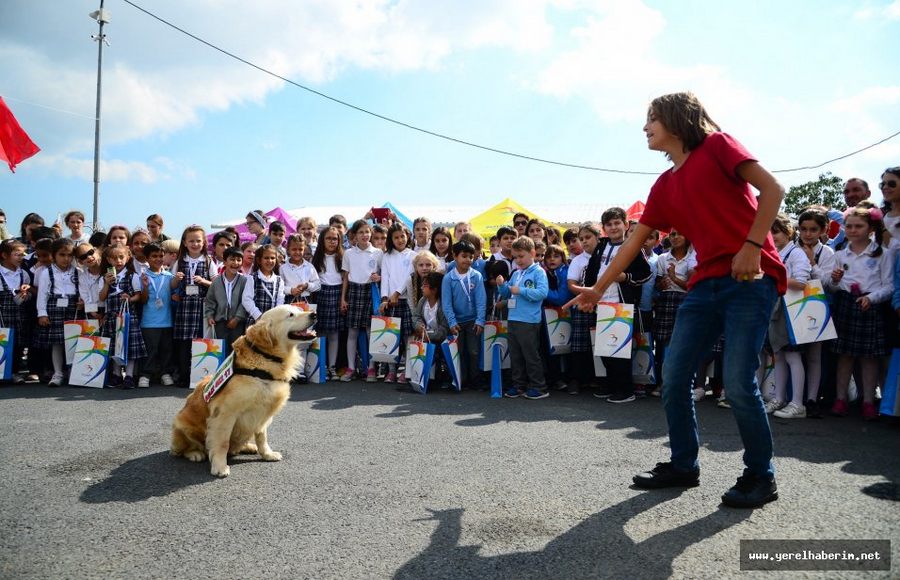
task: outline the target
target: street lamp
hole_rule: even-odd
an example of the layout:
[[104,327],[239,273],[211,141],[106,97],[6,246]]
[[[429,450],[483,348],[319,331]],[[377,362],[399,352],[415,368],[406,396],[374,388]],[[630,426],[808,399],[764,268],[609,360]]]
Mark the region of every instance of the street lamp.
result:
[[110,45],[103,31],[104,25],[110,21],[110,12],[104,9],[104,0],[100,0],[100,9],[89,13],[90,17],[99,23],[99,34],[92,35],[92,39],[98,43],[97,88],[95,122],[94,178],[92,227],[94,231],[98,231],[100,227],[99,218],[99,163],[100,141],[101,101],[102,55],[103,44]]

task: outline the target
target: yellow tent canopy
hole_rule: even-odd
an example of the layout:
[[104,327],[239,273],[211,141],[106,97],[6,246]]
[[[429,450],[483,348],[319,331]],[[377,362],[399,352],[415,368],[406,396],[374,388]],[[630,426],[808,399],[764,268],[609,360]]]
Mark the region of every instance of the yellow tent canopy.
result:
[[513,216],[517,213],[526,214],[531,219],[538,219],[547,227],[554,227],[563,231],[558,225],[548,221],[510,198],[507,198],[469,220],[474,232],[486,241],[492,237],[500,227],[505,226],[513,227]]

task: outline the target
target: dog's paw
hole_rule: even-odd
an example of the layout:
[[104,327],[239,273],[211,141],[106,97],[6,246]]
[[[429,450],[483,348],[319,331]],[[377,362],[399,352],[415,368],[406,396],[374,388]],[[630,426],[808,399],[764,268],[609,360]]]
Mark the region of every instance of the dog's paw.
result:
[[184,453],[184,457],[190,461],[195,462],[201,462],[205,460],[207,456],[203,452],[195,450],[191,450],[193,451],[188,451]]
[[269,453],[263,454],[261,456],[264,461],[269,461],[274,462],[282,460],[282,453],[274,451],[270,451]]
[[221,468],[211,467],[211,474],[217,477],[222,478],[227,477],[230,473],[230,467],[227,465]]

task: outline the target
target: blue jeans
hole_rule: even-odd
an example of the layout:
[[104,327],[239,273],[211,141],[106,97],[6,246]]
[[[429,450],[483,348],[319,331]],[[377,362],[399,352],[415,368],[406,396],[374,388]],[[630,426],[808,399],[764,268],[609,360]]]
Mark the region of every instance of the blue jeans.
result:
[[755,475],[770,478],[774,477],[773,456],[773,443],[768,419],[756,378],[759,361],[758,355],[761,350],[777,295],[774,279],[768,276],[751,282],[739,282],[730,277],[713,278],[701,281],[693,287],[678,310],[673,335],[664,361],[662,398],[668,423],[673,467],[683,470],[698,470],[699,433],[691,387],[698,366],[724,331],[725,338],[723,358],[725,392],[735,417],[744,447],[743,460],[749,472]]

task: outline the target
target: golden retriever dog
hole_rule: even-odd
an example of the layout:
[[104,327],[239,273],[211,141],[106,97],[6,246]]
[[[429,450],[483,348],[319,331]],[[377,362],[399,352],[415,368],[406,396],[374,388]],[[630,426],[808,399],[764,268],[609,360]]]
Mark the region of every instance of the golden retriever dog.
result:
[[234,376],[206,403],[203,395],[204,387],[212,377],[206,378],[198,384],[173,422],[171,455],[186,457],[189,461],[199,462],[209,457],[212,476],[225,477],[229,475],[228,456],[240,453],[258,453],[264,461],[280,461],[283,456],[270,448],[267,438],[267,429],[273,418],[285,404],[290,394],[290,382],[299,373],[302,360],[296,347],[299,342],[309,342],[316,337],[309,329],[315,323],[315,314],[292,306],[282,305],[267,311],[234,344]]

